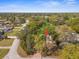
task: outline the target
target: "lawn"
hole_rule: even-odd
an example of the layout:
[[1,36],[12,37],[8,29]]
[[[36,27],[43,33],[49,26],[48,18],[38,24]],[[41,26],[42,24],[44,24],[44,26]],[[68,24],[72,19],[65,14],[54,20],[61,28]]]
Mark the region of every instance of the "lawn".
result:
[[5,35],[10,36],[16,36],[17,34],[20,30],[20,28],[18,27],[16,27],[10,32],[5,33]]
[[0,41],[0,46],[11,46],[14,40],[12,39],[5,39]]
[[4,59],[2,58],[8,53],[9,49],[0,49],[0,59]]
[[15,26],[13,30],[10,32],[6,32],[5,35],[10,36],[17,36],[17,33],[20,32],[20,31],[22,27],[22,25],[18,25],[20,26]]

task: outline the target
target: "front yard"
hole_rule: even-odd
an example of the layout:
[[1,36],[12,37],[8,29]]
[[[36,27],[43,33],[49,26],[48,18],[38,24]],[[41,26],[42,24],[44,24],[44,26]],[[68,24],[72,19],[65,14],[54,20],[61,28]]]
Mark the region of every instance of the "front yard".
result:
[[0,49],[0,59],[4,59],[2,58],[8,53],[9,49]]
[[[14,39],[2,39],[4,40],[0,40],[0,47],[7,47],[12,46]],[[6,56],[9,51],[9,47],[8,49],[2,48],[0,50],[0,59],[3,59],[5,56],[5,54]]]
[[5,33],[5,35],[10,36],[16,36],[19,31],[20,31],[20,27],[16,27],[10,32]]

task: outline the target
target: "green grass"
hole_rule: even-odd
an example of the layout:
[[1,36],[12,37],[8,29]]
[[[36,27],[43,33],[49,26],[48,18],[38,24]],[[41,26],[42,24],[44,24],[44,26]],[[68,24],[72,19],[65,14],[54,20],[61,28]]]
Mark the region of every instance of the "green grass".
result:
[[6,32],[5,35],[10,36],[17,36],[17,33],[21,30],[22,26],[23,25],[18,25],[20,26],[15,26],[13,30],[10,32]]
[[4,39],[0,41],[0,46],[11,46],[14,40],[12,39]]
[[0,49],[0,59],[3,59],[6,54],[8,53],[9,49]]
[[16,36],[20,29],[21,28],[15,28],[10,32],[5,33],[5,35],[12,36]]

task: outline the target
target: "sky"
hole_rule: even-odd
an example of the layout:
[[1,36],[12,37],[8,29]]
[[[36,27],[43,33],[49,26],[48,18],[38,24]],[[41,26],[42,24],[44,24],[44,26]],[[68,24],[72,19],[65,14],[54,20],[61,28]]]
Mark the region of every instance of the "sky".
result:
[[0,0],[0,12],[49,12],[47,13],[52,12],[79,12],[79,0]]

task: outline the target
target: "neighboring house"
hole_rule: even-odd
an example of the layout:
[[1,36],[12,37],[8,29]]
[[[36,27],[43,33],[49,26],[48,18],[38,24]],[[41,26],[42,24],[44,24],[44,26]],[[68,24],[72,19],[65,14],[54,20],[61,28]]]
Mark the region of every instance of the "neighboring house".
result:
[[9,32],[13,29],[13,25],[10,21],[0,20],[0,39],[1,39],[5,38],[4,34],[5,32]]
[[59,17],[54,20],[54,21],[57,25],[61,25],[65,24],[65,21],[63,17]]
[[64,44],[74,43],[78,43],[79,41],[79,35],[74,32],[70,33],[66,33],[68,34],[64,36],[66,37],[62,38],[64,39],[60,45],[61,46],[66,45]]
[[75,32],[69,32],[65,35],[65,39],[64,37],[65,41],[70,42],[76,42],[77,40],[77,36]]
[[10,23],[12,22],[6,22],[4,28],[4,32],[8,32],[12,30],[13,28],[13,24]]
[[1,29],[5,32],[11,31],[13,29],[13,25],[10,21],[6,21],[0,20],[0,29]]

